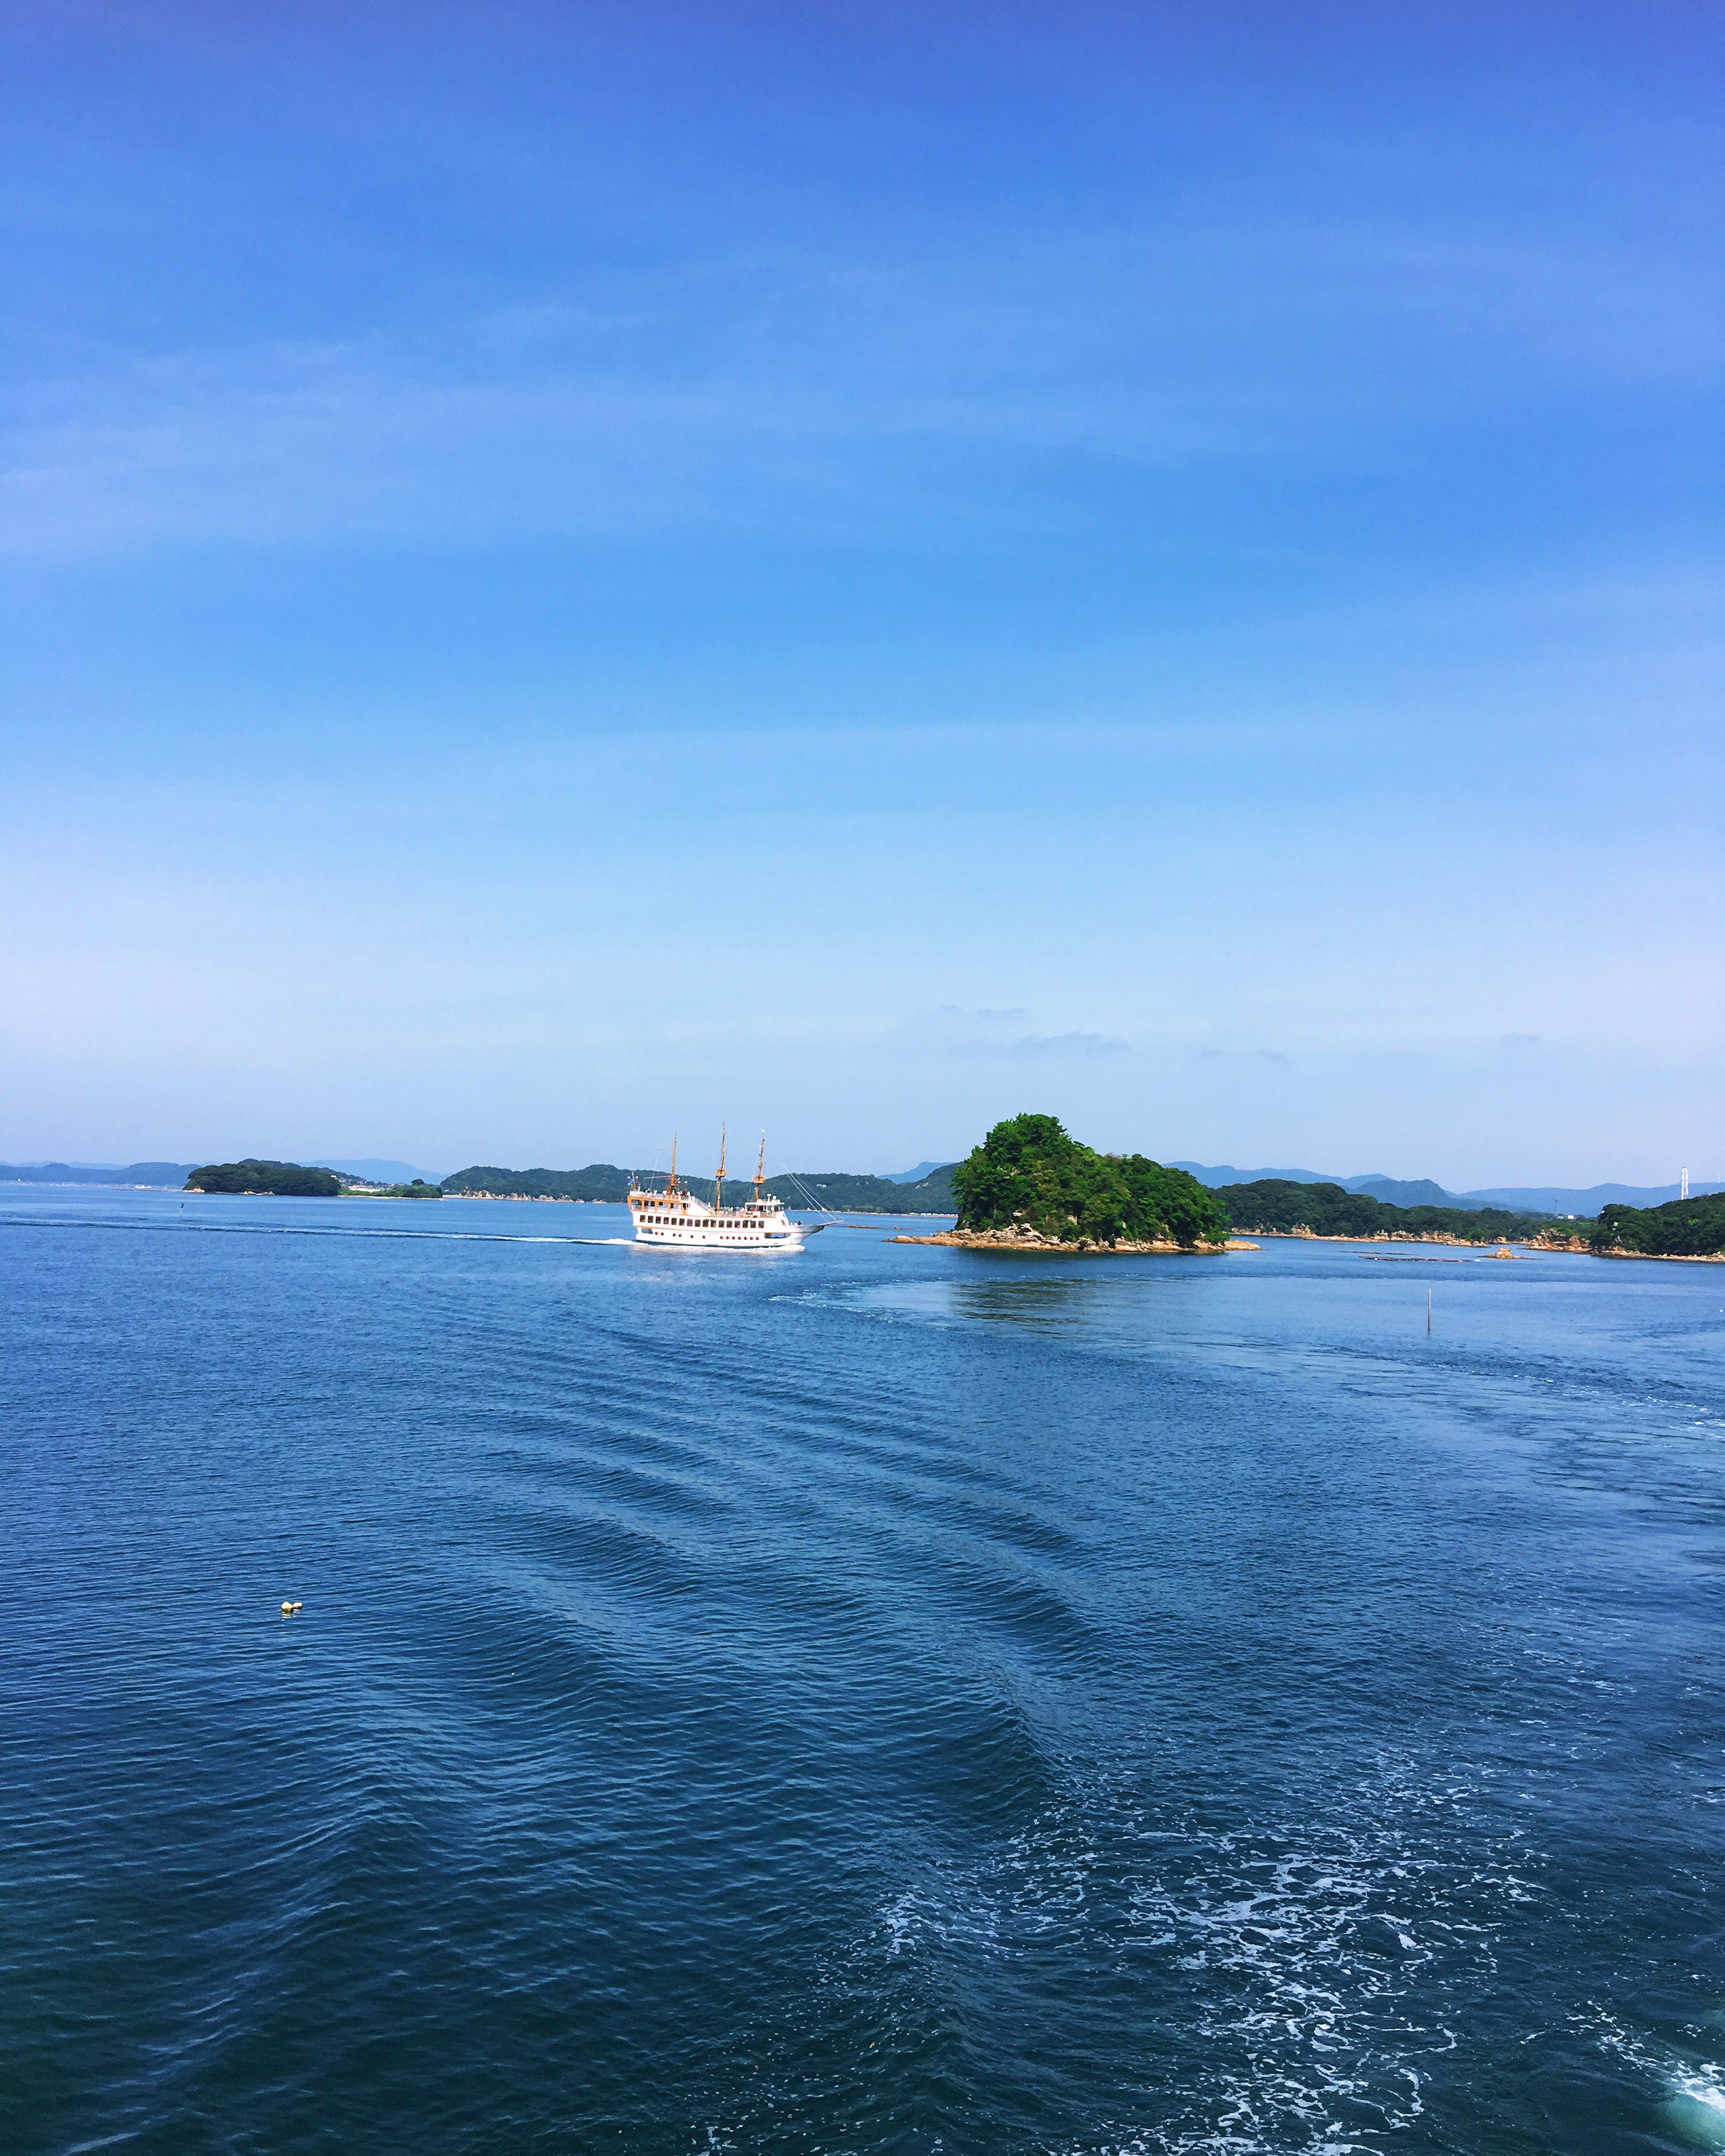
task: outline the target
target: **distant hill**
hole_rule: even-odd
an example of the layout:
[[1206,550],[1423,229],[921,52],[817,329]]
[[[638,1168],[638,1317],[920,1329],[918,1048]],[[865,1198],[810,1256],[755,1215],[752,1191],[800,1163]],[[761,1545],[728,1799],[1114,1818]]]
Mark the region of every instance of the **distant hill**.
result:
[[192,1171],[184,1188],[211,1194],[260,1194],[295,1197],[339,1197],[341,1187],[334,1173],[306,1164],[249,1158],[234,1163],[208,1164]]
[[[1299,1169],[1261,1169],[1252,1173],[1188,1163],[1173,1163],[1211,1188],[1273,1181],[1291,1183],[1328,1183],[1348,1193],[1365,1193],[1387,1203],[1403,1205],[1434,1204],[1475,1210],[1486,1208],[1594,1217],[1609,1203],[1645,1209],[1678,1199],[1679,1186],[1637,1187],[1609,1182],[1584,1188],[1551,1186],[1490,1188],[1455,1194],[1430,1180],[1401,1181],[1377,1173],[1346,1177]],[[1692,1182],[1691,1195],[1698,1197],[1725,1191],[1725,1183]]]
[[409,1184],[417,1179],[435,1181],[439,1179],[418,1168],[402,1161],[375,1158],[321,1158],[309,1164],[357,1178],[366,1182],[382,1185]]
[[[1518,1207],[1561,1214],[1594,1217],[1607,1205],[1622,1205],[1637,1209],[1656,1208],[1679,1199],[1680,1186],[1636,1187],[1607,1182],[1585,1189],[1553,1187],[1508,1188],[1468,1193],[1466,1201]],[[1702,1181],[1691,1183],[1692,1199],[1725,1193],[1725,1183]]]
[[808,1200],[797,1194],[801,1190],[809,1193],[821,1206],[835,1210],[897,1214],[956,1213],[957,1203],[952,1188],[950,1165],[942,1165],[915,1183],[875,1175],[834,1171],[803,1173],[770,1179],[765,1188],[780,1196],[790,1208],[805,1206]]
[[1209,1187],[1267,1180],[1300,1183],[1331,1182],[1346,1188],[1345,1180],[1337,1176],[1297,1168],[1263,1168],[1255,1171],[1243,1171],[1231,1166],[1207,1166],[1189,1161],[1168,1163]]
[[144,1161],[125,1166],[81,1165],[51,1162],[24,1164],[0,1163],[0,1182],[149,1187],[180,1189],[197,1164]]
[[1228,1166],[1209,1167],[1191,1163],[1171,1163],[1210,1188],[1272,1182],[1313,1185],[1324,1183],[1350,1193],[1364,1192],[1391,1204],[1455,1205],[1467,1203],[1430,1179],[1400,1180],[1376,1173],[1348,1177],[1299,1168],[1267,1168],[1245,1172]]
[[[629,1172],[608,1163],[594,1163],[584,1168],[560,1171],[541,1168],[517,1171],[494,1166],[475,1165],[444,1178],[441,1186],[446,1196],[470,1194],[521,1198],[538,1198],[590,1202],[621,1203],[629,1187]],[[652,1187],[660,1187],[662,1177]]]
[[[50,1162],[17,1164],[0,1163],[0,1182],[15,1182],[157,1187],[180,1189],[199,1163],[153,1161],[116,1165]],[[424,1176],[424,1171],[398,1160],[356,1159],[314,1161],[305,1165],[359,1178],[366,1182],[385,1185],[408,1184]]]
[[1669,1203],[1653,1209],[1637,1209],[1615,1204],[1605,1205],[1590,1240],[1596,1250],[1625,1250],[1647,1255],[1695,1256],[1725,1255],[1725,1196],[1715,1193]]
[[1425,1205],[1452,1208],[1462,1201],[1431,1179],[1400,1180],[1375,1174],[1348,1179],[1340,1186],[1352,1194],[1369,1195],[1383,1203],[1404,1207]]
[[[763,1188],[793,1209],[809,1209],[811,1204],[834,1210],[878,1213],[942,1213],[956,1211],[948,1167],[942,1167],[916,1183],[903,1184],[880,1176],[832,1171],[768,1178]],[[470,1194],[619,1203],[626,1197],[632,1174],[647,1188],[662,1188],[667,1178],[663,1171],[629,1171],[608,1163],[593,1163],[584,1168],[560,1171],[541,1168],[517,1171],[479,1165],[445,1178],[441,1187],[447,1195]],[[714,1193],[713,1179],[691,1176],[679,1178],[697,1197],[710,1203]],[[752,1181],[746,1177],[726,1179],[726,1190],[733,1204],[750,1194]]]
[[[1265,1183],[1327,1185],[1401,1208],[1433,1206],[1472,1211],[1488,1209],[1594,1219],[1608,1205],[1647,1210],[1678,1200],[1678,1184],[1648,1188],[1606,1182],[1584,1188],[1551,1186],[1493,1187],[1456,1194],[1430,1179],[1396,1179],[1378,1173],[1344,1177],[1298,1168],[1242,1171],[1232,1167],[1168,1163],[1211,1188]],[[950,1163],[924,1162],[913,1169],[879,1176],[826,1172],[801,1177],[824,1205],[857,1211],[932,1213],[957,1211]],[[599,1163],[577,1170],[468,1168],[443,1180],[441,1188],[452,1195],[463,1188],[620,1202],[628,1189],[629,1170]],[[0,1163],[0,1183],[103,1185],[182,1189],[198,1163],[145,1160],[125,1165],[46,1162]],[[383,1185],[405,1186],[428,1174],[403,1161],[354,1158],[305,1164]],[[807,1204],[783,1176],[768,1185],[793,1207]],[[1700,1180],[1690,1186],[1693,1199],[1725,1193],[1725,1183]],[[702,1194],[711,1196],[711,1179],[686,1178]],[[664,1178],[643,1172],[643,1180],[658,1188]]]
[[1446,1207],[1422,1204],[1407,1207],[1384,1203],[1367,1191],[1350,1191],[1334,1183],[1302,1183],[1289,1178],[1261,1178],[1251,1183],[1222,1187],[1215,1194],[1234,1228],[1240,1231],[1288,1234],[1304,1230],[1324,1237],[1368,1238],[1380,1235],[1449,1235],[1471,1241],[1520,1240],[1554,1225],[1549,1216],[1481,1208]]

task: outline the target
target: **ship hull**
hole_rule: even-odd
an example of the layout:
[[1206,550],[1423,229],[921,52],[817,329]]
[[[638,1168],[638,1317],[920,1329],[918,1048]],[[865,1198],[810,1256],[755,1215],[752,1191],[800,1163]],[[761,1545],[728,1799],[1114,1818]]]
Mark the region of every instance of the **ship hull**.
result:
[[637,1243],[649,1247],[699,1250],[758,1251],[800,1250],[806,1233],[803,1224],[792,1220],[778,1203],[769,1200],[757,1210],[753,1206],[717,1211],[679,1191],[666,1193],[632,1191],[629,1201]]
[[763,1233],[732,1232],[720,1229],[655,1230],[636,1224],[635,1240],[639,1245],[666,1249],[773,1251],[802,1250],[804,1240],[801,1232]]

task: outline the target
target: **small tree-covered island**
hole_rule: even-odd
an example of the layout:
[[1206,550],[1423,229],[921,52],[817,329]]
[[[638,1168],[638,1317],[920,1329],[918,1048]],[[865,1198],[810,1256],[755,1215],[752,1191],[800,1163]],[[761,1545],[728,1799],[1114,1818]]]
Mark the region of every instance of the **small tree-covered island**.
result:
[[186,1191],[208,1194],[325,1197],[340,1196],[342,1186],[337,1177],[326,1170],[291,1163],[249,1158],[235,1163],[209,1164],[196,1168],[183,1186]]
[[408,1183],[379,1185],[364,1182],[356,1176],[297,1163],[249,1158],[236,1163],[208,1164],[194,1170],[182,1188],[187,1191],[208,1194],[310,1197],[357,1196],[440,1200],[444,1194],[441,1187],[416,1177]]
[[967,1247],[1079,1252],[1219,1252],[1227,1246],[1230,1227],[1225,1210],[1213,1194],[1190,1175],[1138,1155],[1104,1155],[1070,1137],[1055,1116],[1024,1113],[996,1125],[971,1155],[951,1172],[959,1209],[954,1229],[927,1238],[903,1238]]

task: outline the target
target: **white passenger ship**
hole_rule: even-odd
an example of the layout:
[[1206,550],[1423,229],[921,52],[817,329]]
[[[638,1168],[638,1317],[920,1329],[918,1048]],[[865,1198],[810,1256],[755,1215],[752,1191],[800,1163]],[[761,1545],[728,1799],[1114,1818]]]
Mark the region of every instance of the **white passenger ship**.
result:
[[633,1183],[627,1198],[637,1241],[656,1245],[711,1249],[762,1250],[799,1250],[807,1234],[819,1230],[793,1219],[777,1195],[764,1195],[764,1137],[754,1183],[754,1198],[739,1207],[724,1207],[725,1141],[723,1134],[712,1203],[695,1197],[677,1178],[674,1142],[671,1168],[664,1189],[649,1189]]

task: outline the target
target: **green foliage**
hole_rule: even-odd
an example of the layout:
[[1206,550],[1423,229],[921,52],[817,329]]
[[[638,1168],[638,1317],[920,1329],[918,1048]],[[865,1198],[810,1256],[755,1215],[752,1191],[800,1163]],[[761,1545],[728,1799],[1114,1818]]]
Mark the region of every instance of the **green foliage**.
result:
[[886,1209],[957,1213],[957,1201],[952,1179],[957,1163],[950,1163],[935,1169],[914,1183],[893,1185],[898,1194],[895,1205]]
[[292,1163],[249,1158],[234,1163],[205,1165],[193,1172],[183,1188],[213,1194],[328,1197],[340,1196],[341,1186],[336,1176],[326,1170]]
[[1725,1193],[1676,1201],[1650,1209],[1636,1209],[1619,1204],[1604,1207],[1589,1238],[1595,1249],[1625,1249],[1651,1255],[1693,1256],[1725,1255]]
[[629,1173],[608,1163],[598,1163],[581,1170],[554,1171],[541,1168],[521,1172],[486,1166],[470,1167],[445,1178],[440,1187],[446,1196],[474,1194],[497,1196],[557,1199],[620,1203],[628,1194]]
[[778,1195],[789,1208],[806,1208],[809,1199],[801,1194],[804,1190],[821,1205],[835,1210],[888,1214],[950,1214],[957,1209],[951,1183],[951,1168],[942,1168],[913,1184],[901,1185],[878,1176],[832,1171],[770,1178],[765,1187],[768,1193]]
[[1172,1240],[1187,1248],[1226,1240],[1229,1220],[1213,1194],[1183,1171],[1169,1168],[1142,1156],[1105,1156],[1073,1139],[1054,1116],[1025,1113],[996,1125],[973,1154],[951,1171],[951,1185],[959,1201],[958,1227],[977,1232],[1020,1224],[1062,1241]]
[[[768,1178],[764,1193],[778,1197],[788,1208],[807,1209],[811,1203],[834,1209],[896,1214],[950,1213],[956,1209],[948,1168],[941,1168],[914,1184],[901,1186],[877,1176],[828,1171]],[[627,1194],[633,1173],[607,1163],[596,1163],[581,1170],[514,1170],[475,1166],[445,1178],[441,1188],[446,1195],[476,1194],[621,1203]],[[715,1186],[711,1178],[679,1177],[696,1198],[711,1203]],[[726,1178],[727,1202],[736,1204],[752,1194],[752,1179]],[[662,1171],[634,1171],[643,1188],[662,1189],[667,1178]]]
[[425,1182],[424,1178],[416,1177],[410,1183],[384,1187],[377,1194],[395,1198],[414,1199],[441,1199],[444,1194],[440,1186]]
[[1398,1207],[1328,1183],[1306,1184],[1271,1178],[1252,1183],[1224,1186],[1214,1192],[1235,1229],[1245,1232],[1288,1233],[1302,1229],[1321,1236],[1369,1239],[1381,1235],[1445,1235],[1478,1244],[1521,1239],[1555,1225],[1550,1216],[1488,1209],[1478,1210],[1431,1206]]

